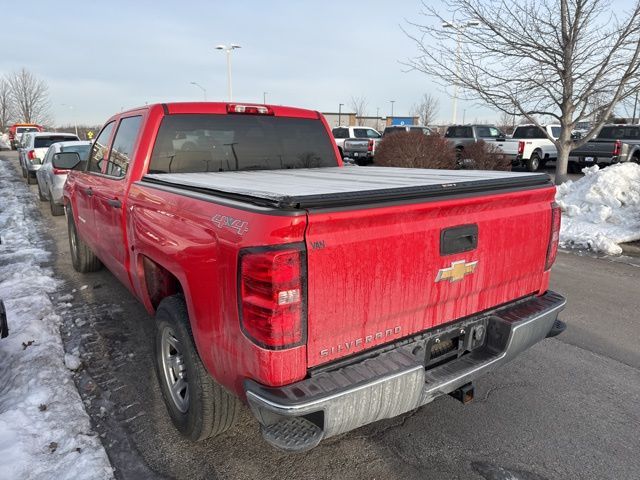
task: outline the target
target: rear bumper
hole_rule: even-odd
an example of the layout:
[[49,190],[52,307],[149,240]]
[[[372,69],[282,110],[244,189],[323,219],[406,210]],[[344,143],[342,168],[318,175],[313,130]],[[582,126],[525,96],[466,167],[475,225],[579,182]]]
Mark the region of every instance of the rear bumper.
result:
[[[468,319],[427,334],[422,338],[381,354],[335,370],[324,372],[287,386],[276,388],[265,387],[251,380],[244,381],[248,403],[262,427],[265,439],[278,447],[293,450],[300,450],[313,447],[322,439],[346,432],[381,419],[394,417],[426,404],[443,395],[450,393],[512,359],[546,337],[567,300],[552,291],[546,294],[493,311],[474,319],[474,326],[481,318],[486,326],[486,332],[481,346],[462,356],[429,370],[425,370],[425,353],[418,348],[420,343],[439,335],[445,335],[452,329],[463,329],[472,322]],[[306,418],[316,426],[316,431],[309,443],[298,439],[290,445],[281,441],[272,441],[272,430],[289,431],[300,426],[277,428],[293,418]]]

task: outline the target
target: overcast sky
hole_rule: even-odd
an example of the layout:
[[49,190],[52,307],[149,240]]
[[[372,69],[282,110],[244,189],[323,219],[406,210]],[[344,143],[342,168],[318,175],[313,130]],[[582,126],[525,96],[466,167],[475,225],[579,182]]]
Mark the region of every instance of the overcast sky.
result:
[[[49,84],[54,124],[71,124],[75,117],[79,123],[100,124],[117,111],[153,102],[200,100],[203,92],[189,82],[197,82],[206,88],[209,100],[227,101],[225,53],[213,49],[217,44],[236,43],[243,47],[233,52],[232,61],[234,101],[260,102],[266,90],[268,103],[290,105],[326,111],[337,111],[339,102],[348,106],[351,96],[365,96],[368,101],[368,114],[375,115],[378,106],[381,116],[389,113],[391,100],[395,100],[394,115],[405,115],[424,92],[440,96],[440,120],[450,121],[452,99],[420,72],[407,72],[401,61],[416,54],[416,48],[400,28],[407,20],[421,21],[419,1],[409,0],[360,1],[177,1],[93,2],[58,2],[31,1],[23,5],[16,2],[9,12],[9,21],[2,22],[3,51],[0,57],[0,73],[10,72],[24,66]],[[472,103],[461,101],[458,108],[459,120],[494,120],[497,114]]]

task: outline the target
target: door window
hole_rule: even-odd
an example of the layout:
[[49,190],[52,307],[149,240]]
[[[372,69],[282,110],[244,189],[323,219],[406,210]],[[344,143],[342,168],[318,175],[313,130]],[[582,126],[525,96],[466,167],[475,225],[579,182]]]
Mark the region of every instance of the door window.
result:
[[111,122],[105,126],[93,144],[89,158],[87,169],[90,172],[100,173],[102,171],[103,161],[108,151],[109,140],[115,124],[115,122]]
[[142,116],[126,117],[121,120],[113,142],[113,144],[106,167],[105,174],[111,176],[121,178],[125,176],[129,166],[130,160],[138,134]]

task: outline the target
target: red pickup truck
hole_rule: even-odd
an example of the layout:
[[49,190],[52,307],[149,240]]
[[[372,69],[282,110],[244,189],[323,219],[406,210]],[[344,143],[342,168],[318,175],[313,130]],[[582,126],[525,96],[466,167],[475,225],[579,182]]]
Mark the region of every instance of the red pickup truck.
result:
[[288,451],[309,449],[328,437],[414,409],[448,393],[466,402],[473,397],[472,381],[552,334],[566,299],[548,290],[550,270],[557,252],[560,213],[554,202],[555,189],[546,174],[499,172],[344,167],[326,121],[318,112],[278,106],[213,103],[171,103],[153,105],[117,114],[105,123],[84,166],[75,153],[61,153],[53,159],[55,168],[73,168],[64,190],[71,254],[75,270],[88,273],[105,264],[156,317],[156,368],[165,403],[176,428],[195,441],[223,432],[232,425],[240,404],[247,403],[260,424],[264,439],[273,445]]

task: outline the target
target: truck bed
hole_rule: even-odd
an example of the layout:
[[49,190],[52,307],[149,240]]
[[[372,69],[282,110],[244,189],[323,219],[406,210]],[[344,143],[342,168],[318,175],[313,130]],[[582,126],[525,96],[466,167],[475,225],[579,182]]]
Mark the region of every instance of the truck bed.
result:
[[470,194],[482,192],[533,188],[552,185],[548,174],[493,171],[465,170],[439,170],[381,167],[335,167],[299,169],[165,174],[147,174],[140,182],[212,194],[281,209],[297,209],[331,207],[410,199]]

